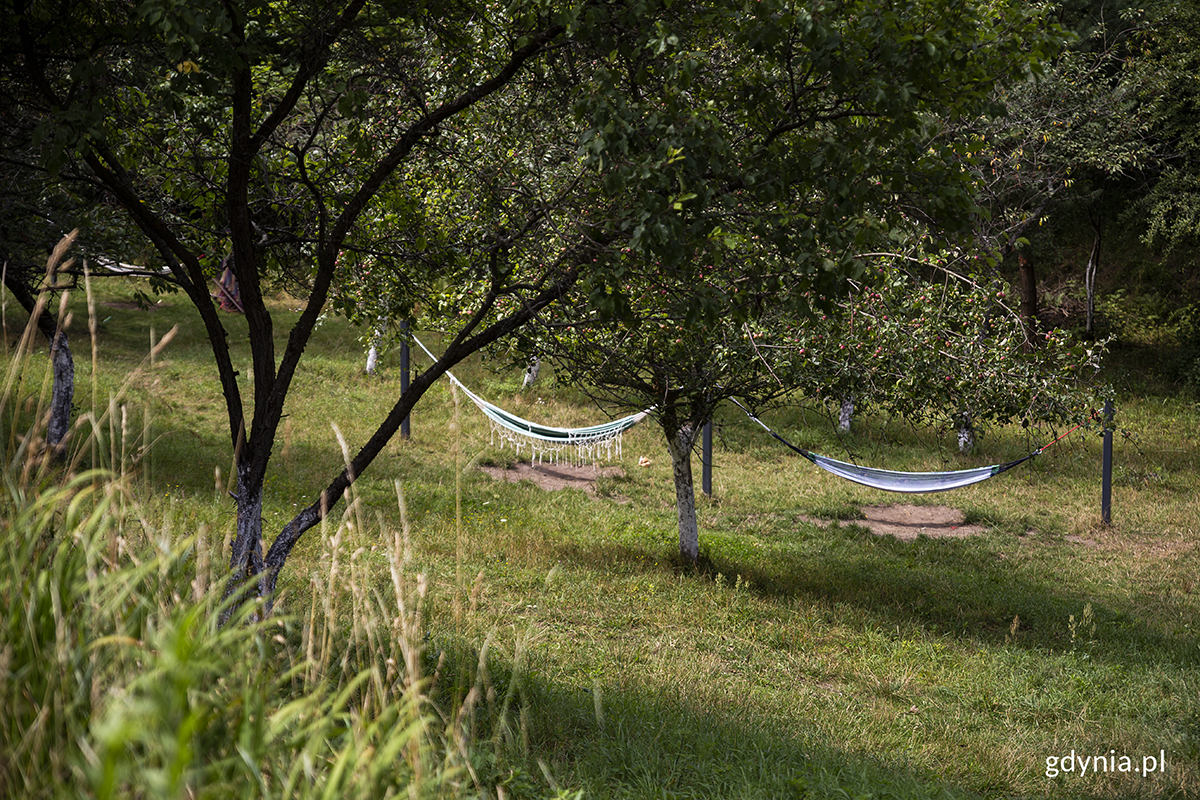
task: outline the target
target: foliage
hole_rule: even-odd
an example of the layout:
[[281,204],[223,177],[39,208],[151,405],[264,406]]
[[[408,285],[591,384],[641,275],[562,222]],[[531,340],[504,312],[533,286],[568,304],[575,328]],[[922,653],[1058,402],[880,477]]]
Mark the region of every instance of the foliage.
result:
[[1196,304],[1191,304],[1177,308],[1170,308],[1165,298],[1153,295],[1141,295],[1131,298],[1128,292],[1118,289],[1109,295],[1099,307],[1108,321],[1117,340],[1123,344],[1130,344],[1168,350],[1181,344],[1183,340],[1195,326],[1197,314]]
[[1105,193],[1120,192],[1121,178],[1138,175],[1155,158],[1151,113],[1142,98],[1148,84],[1143,74],[1127,67],[1137,38],[1146,28],[1136,9],[1109,17],[1103,9],[1081,12],[1083,36],[1044,67],[1038,75],[1004,89],[997,99],[1005,111],[974,121],[971,127],[978,140],[977,162],[983,190],[982,203],[989,213],[979,220],[979,233],[989,251],[1005,255],[1036,234],[1043,222],[1066,214],[1074,206],[1087,208],[1093,225],[1103,230]]
[[[628,258],[692,282],[697,295],[675,315],[710,322],[744,306],[705,289],[704,271],[726,260],[708,251],[724,245],[746,281],[781,304],[805,307],[803,292],[813,288],[834,293],[842,276],[861,270],[853,255],[881,232],[902,223],[905,206],[915,206],[952,228],[973,205],[970,175],[958,168],[967,143],[953,137],[937,137],[930,116],[941,113],[953,119],[976,110],[994,88],[1018,77],[1057,46],[1054,26],[1041,26],[1038,6],[917,3],[895,11],[850,1],[830,4],[817,12],[785,4],[758,3],[746,15],[718,6],[686,26],[646,33],[645,50],[665,56],[654,60],[639,52],[625,74],[604,64],[598,79],[632,81],[628,96],[604,92],[581,98],[576,109],[591,123],[582,148],[588,163],[602,171],[605,190],[624,195],[622,227],[631,230]],[[624,291],[616,284],[608,289],[619,297]]]
[[971,271],[972,261],[954,253],[932,256],[923,263],[885,254],[872,275],[830,313],[796,325],[756,329],[762,352],[803,395],[827,406],[851,397],[860,410],[874,406],[918,425],[957,429],[965,420],[980,428],[1020,421],[1024,426],[1085,422],[1099,405],[1095,380],[1107,342],[1083,344],[1062,329],[1047,331],[1036,349],[1027,347],[1024,327],[1018,315],[1008,307],[1007,284]]
[[1167,249],[1194,244],[1200,225],[1200,182],[1197,165],[1200,143],[1197,133],[1197,114],[1200,110],[1200,87],[1197,83],[1197,41],[1200,36],[1200,12],[1191,6],[1163,2],[1154,6],[1153,24],[1146,29],[1138,41],[1141,51],[1133,66],[1147,83],[1141,99],[1152,110],[1155,136],[1159,150],[1152,174],[1153,184],[1143,204],[1147,222],[1143,238],[1149,243]]

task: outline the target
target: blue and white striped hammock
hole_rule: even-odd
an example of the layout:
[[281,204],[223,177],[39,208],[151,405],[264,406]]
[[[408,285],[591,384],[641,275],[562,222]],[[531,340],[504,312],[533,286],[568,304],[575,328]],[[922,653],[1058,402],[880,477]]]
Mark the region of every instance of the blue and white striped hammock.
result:
[[1039,448],[1024,457],[1005,463],[964,470],[936,472],[911,472],[887,470],[856,465],[813,453],[790,443],[774,431],[738,402],[733,400],[748,416],[776,439],[820,468],[840,477],[872,488],[899,493],[932,493],[952,490],[978,483],[1002,473],[1040,454],[1045,447]]
[[[492,443],[511,444],[519,453],[525,447],[529,447],[531,456],[535,461],[548,460],[555,462],[564,451],[572,453],[576,462],[593,459],[601,455],[607,459],[621,456],[622,433],[644,419],[650,413],[650,409],[605,423],[579,428],[565,428],[541,425],[522,418],[504,410],[473,393],[448,370],[445,374],[487,417],[491,425]],[[436,361],[435,357],[414,335],[413,339],[430,358]]]

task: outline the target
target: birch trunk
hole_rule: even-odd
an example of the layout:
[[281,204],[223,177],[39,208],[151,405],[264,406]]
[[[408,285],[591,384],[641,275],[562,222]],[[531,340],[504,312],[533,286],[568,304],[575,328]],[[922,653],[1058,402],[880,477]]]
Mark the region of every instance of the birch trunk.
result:
[[1086,311],[1086,324],[1085,329],[1087,338],[1094,339],[1096,335],[1095,330],[1095,281],[1100,259],[1101,231],[1096,227],[1093,247],[1089,256],[1085,271]]
[[380,320],[373,332],[366,363],[366,374],[374,376],[376,371],[379,354],[379,348],[382,342],[386,327],[384,321]]
[[957,429],[958,445],[960,453],[965,454],[970,452],[974,449],[976,442],[976,434],[970,416],[966,414],[959,415]]

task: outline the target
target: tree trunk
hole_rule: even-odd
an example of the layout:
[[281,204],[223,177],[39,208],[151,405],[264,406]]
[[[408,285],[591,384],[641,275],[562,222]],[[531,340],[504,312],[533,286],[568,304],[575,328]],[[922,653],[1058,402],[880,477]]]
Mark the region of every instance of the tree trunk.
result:
[[687,563],[695,564],[699,556],[698,539],[698,529],[693,477],[691,465],[691,458],[695,435],[694,429],[686,425],[678,431],[665,430],[668,447],[672,460],[673,472],[677,502],[680,555]]
[[969,413],[961,413],[957,419],[957,431],[958,445],[960,453],[965,454],[970,452],[974,449],[976,442],[976,435]]
[[523,385],[522,389],[529,389],[536,381],[540,371],[540,360],[537,356],[530,358],[529,363],[524,375]]
[[52,340],[51,353],[53,376],[50,414],[47,430],[47,444],[56,457],[61,455],[66,437],[70,427],[74,385],[74,364],[65,330],[59,330]]
[[1085,329],[1087,338],[1094,339],[1096,334],[1094,325],[1095,307],[1095,280],[1099,263],[1101,243],[1101,232],[1098,226],[1094,226],[1094,243],[1087,264],[1085,273],[1086,309],[1086,325]]
[[374,377],[377,366],[379,354],[379,348],[381,344],[385,330],[385,322],[380,320],[372,335],[366,365],[366,373]]
[[4,284],[13,296],[31,318],[31,321],[50,344],[50,354],[53,375],[50,414],[46,435],[47,446],[55,456],[60,455],[70,426],[74,386],[74,366],[66,332],[53,315],[44,308],[44,300],[41,305],[29,287],[15,271],[11,272],[7,268],[4,272]]
[[852,397],[846,397],[842,399],[840,408],[838,428],[841,432],[849,432],[851,428],[852,419],[854,411],[854,402]]
[[1036,271],[1033,263],[1026,255],[1022,254],[1018,256],[1019,266],[1019,275],[1022,288],[1022,300],[1021,315],[1025,329],[1025,346],[1028,351],[1038,348],[1038,304]]
[[[265,576],[263,572],[262,529],[262,508],[263,488],[260,482],[256,487],[250,483],[251,469],[245,461],[238,465],[238,475],[235,499],[237,509],[236,520],[236,535],[232,544],[230,559],[230,574],[224,595],[227,605],[223,608],[220,622],[224,624],[238,607],[254,596],[262,596],[265,592]],[[236,604],[228,601],[236,594],[241,594]],[[251,587],[248,582],[257,578],[260,585]]]

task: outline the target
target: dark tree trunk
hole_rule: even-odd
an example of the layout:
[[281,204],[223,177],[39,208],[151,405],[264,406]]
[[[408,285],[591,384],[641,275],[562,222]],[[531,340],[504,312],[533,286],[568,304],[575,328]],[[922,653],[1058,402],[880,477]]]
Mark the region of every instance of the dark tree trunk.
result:
[[1101,248],[1101,230],[1097,224],[1093,222],[1094,242],[1086,267],[1085,274],[1086,308],[1086,337],[1093,340],[1096,336],[1095,329],[1095,279],[1099,264]]
[[9,291],[30,316],[33,323],[50,344],[50,353],[53,375],[51,402],[46,438],[48,447],[56,456],[61,455],[70,425],[74,386],[74,365],[67,335],[53,314],[40,307],[31,289],[18,273],[4,271],[4,282]]
[[65,330],[59,330],[52,340],[51,354],[53,377],[50,413],[47,429],[47,443],[56,456],[61,455],[65,445],[65,440],[70,428],[74,386],[74,364]]
[[1035,266],[1028,256],[1022,254],[1018,256],[1019,266],[1019,274],[1022,291],[1021,315],[1025,329],[1025,345],[1027,350],[1032,350],[1038,347],[1038,309],[1037,282]]

